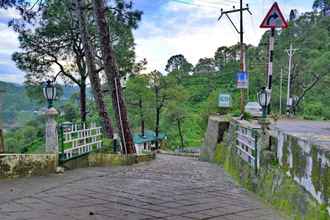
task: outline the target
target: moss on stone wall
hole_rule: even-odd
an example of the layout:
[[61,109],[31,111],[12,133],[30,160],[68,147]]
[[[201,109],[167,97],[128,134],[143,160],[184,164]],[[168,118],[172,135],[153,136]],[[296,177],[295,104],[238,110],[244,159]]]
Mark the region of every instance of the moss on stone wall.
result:
[[300,178],[304,176],[306,174],[307,156],[303,151],[301,147],[299,146],[298,141],[296,138],[291,138],[291,146],[292,162],[292,166],[291,173]]
[[329,219],[328,213],[325,207],[321,206],[300,186],[290,177],[289,177],[279,169],[274,167],[266,170],[261,170],[259,174],[259,178],[258,185],[256,193],[261,197],[287,215],[292,217],[294,219],[308,219],[312,220],[321,219]]
[[313,145],[312,144],[311,153],[313,163],[312,168],[312,174],[311,176],[312,182],[316,191],[320,191],[321,189],[321,161],[318,157],[318,153],[317,146]]
[[284,138],[284,141],[282,151],[282,168],[283,168],[285,172],[289,170],[289,161],[288,163],[289,155],[289,150],[291,138],[289,135],[288,137]]
[[254,171],[249,167],[248,163],[236,156],[235,148],[230,147],[222,145],[224,144],[220,144],[216,146],[215,158],[214,162],[223,166],[226,171],[237,181],[241,183],[242,185],[250,190],[256,189],[255,188],[254,180],[255,178]]
[[[279,210],[287,216],[291,216],[294,220],[323,220],[330,219],[325,206],[321,206],[300,186],[293,180],[293,178],[286,175],[283,169],[270,165],[258,170],[258,175],[256,176],[253,168],[249,166],[246,162],[242,160],[237,156],[233,147],[231,146],[224,146],[224,144],[219,144],[216,149],[215,156],[215,162],[223,166],[224,169],[239,183],[244,187],[254,192],[263,199]],[[297,151],[296,156],[301,155],[302,152]],[[296,172],[300,172],[300,168],[294,171]],[[327,181],[325,177],[323,181]]]
[[312,145],[311,152],[312,159],[313,163],[312,168],[312,177],[311,175],[312,182],[314,187],[317,192],[321,192],[322,196],[322,200],[323,199],[325,203],[329,204],[330,196],[330,168],[327,164],[322,167],[322,163],[320,158],[318,156],[320,152],[317,147],[318,146]]
[[153,153],[141,155],[127,155],[113,154],[97,153],[93,153],[88,155],[89,166],[93,167],[98,166],[113,166],[128,165],[132,165],[141,162],[146,162],[155,159],[155,154]]
[[226,156],[225,158],[226,153],[226,149],[225,149],[223,144],[218,144],[215,151],[214,162],[216,162],[218,164],[222,164],[224,163]]
[[323,198],[326,203],[329,203],[330,195],[330,167],[328,165],[324,165],[326,166],[322,169],[321,170],[321,179],[320,177],[321,183],[321,191],[324,198]]
[[4,161],[0,159],[0,177],[3,176],[5,176],[11,169],[10,165]]
[[8,154],[0,157],[0,178],[10,178],[28,176],[35,176],[46,175],[55,171],[57,164],[57,154],[52,155],[40,154]]

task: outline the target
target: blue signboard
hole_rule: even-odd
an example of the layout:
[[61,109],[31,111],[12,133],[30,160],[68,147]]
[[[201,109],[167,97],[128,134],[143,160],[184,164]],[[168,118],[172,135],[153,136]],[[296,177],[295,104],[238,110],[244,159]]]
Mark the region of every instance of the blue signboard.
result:
[[237,88],[243,89],[247,89],[248,87],[248,74],[249,73],[245,72],[241,71],[243,72],[238,72],[237,75]]

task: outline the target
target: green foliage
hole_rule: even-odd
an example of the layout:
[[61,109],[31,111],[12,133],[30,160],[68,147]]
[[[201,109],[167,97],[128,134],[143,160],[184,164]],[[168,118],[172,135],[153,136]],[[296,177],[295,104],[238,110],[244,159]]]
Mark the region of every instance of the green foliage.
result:
[[212,58],[201,58],[196,65],[193,70],[194,74],[205,74],[214,73],[216,71],[216,67],[215,60]]
[[321,175],[321,161],[318,157],[318,153],[317,146],[313,145],[312,146],[311,152],[313,164],[312,170],[312,174],[311,177],[313,185],[314,186],[316,191],[320,191],[321,189],[321,181],[320,183]]
[[72,122],[79,118],[79,114],[77,106],[74,105],[68,102],[66,103],[65,103],[63,107],[64,121],[67,121]]
[[102,148],[97,150],[98,153],[104,153],[108,154],[109,153],[114,153],[113,150],[113,145],[112,147],[113,141],[113,140],[107,138],[103,138],[102,141]]
[[222,142],[220,145],[219,143],[216,147],[214,158],[214,162],[218,164],[222,164],[222,165],[224,164],[226,159],[226,155],[228,155],[228,152],[226,148],[223,144]]
[[166,66],[165,70],[168,72],[178,71],[182,71],[183,73],[188,74],[191,70],[193,66],[190,64],[182,54],[178,54],[180,55],[175,55],[169,58],[169,59]]
[[243,113],[243,118],[248,121],[252,119],[252,115],[250,113],[246,112]]
[[5,128],[10,128],[14,127],[21,126],[28,120],[36,115],[32,112],[40,108],[40,106],[35,100],[31,100],[28,96],[26,90],[23,86],[16,84],[4,82],[0,81],[0,86],[1,90],[4,90],[4,94],[0,92],[0,105],[2,105],[2,108],[0,112],[0,118]]
[[145,75],[132,75],[126,84],[125,95],[125,99],[127,104],[129,108],[129,113],[130,121],[134,129],[138,129],[141,125],[141,121],[144,121],[146,127],[150,128],[154,128],[154,122],[155,112],[153,108],[154,102],[154,95],[152,89],[148,87],[149,83],[149,76]]
[[307,157],[300,146],[299,147],[297,138],[292,138],[291,141],[291,148],[292,160],[292,173],[296,176],[302,178],[305,173],[307,162]]
[[289,148],[290,144],[291,136],[287,136],[287,138],[288,139],[284,140],[282,152],[282,169],[283,167],[284,171],[288,171],[289,169],[289,163],[288,159],[289,155]]
[[[180,139],[178,124],[179,119],[185,146],[201,146],[208,116],[215,113],[228,114],[239,116],[240,93],[235,84],[235,75],[239,68],[238,56],[239,44],[228,47],[222,46],[217,49],[213,57],[202,58],[195,68],[195,72],[202,73],[191,75],[193,67],[182,54],[171,56],[166,66],[167,75],[165,76],[158,72],[147,75],[134,75],[129,78],[125,92],[125,98],[128,105],[128,113],[133,131],[139,130],[143,118],[146,129],[156,129],[156,110],[160,108],[160,130],[168,135],[168,145],[172,148],[179,145]],[[328,32],[330,25],[330,17],[323,16],[309,11],[298,18],[291,21],[288,29],[276,33],[276,42],[274,54],[274,65],[272,103],[272,112],[278,111],[279,105],[279,69],[287,67],[287,58],[283,50],[289,47],[289,42],[294,42],[299,51],[294,56],[292,94],[300,98],[296,111],[299,115],[311,119],[330,119],[330,88],[327,84],[329,80],[330,40]],[[60,5],[53,7],[56,2],[49,1],[52,7],[43,15],[46,22],[37,28],[35,32],[26,32],[21,34],[20,39],[23,49],[20,54],[16,54],[16,61],[20,68],[28,72],[43,73],[50,68],[48,57],[41,56],[45,51],[34,51],[38,42],[45,43],[47,39],[55,42],[63,41],[63,47],[59,48],[54,44],[47,45],[48,52],[56,52],[58,60],[65,60],[71,63],[64,67],[70,74],[76,73],[77,67],[71,58],[75,57],[72,50],[75,42],[71,38],[71,25],[67,5],[68,1],[61,1]],[[108,11],[108,15],[110,19],[115,41],[114,46],[120,69],[122,75],[132,70],[134,65],[134,40],[131,29],[136,27],[141,14],[137,14],[132,21],[120,17],[120,13],[115,13]],[[264,65],[267,61],[267,50],[266,46],[270,32],[268,30],[262,37],[258,46],[246,45],[247,70],[250,74],[249,88],[247,101],[255,101],[258,90],[265,82],[265,70]],[[74,121],[72,119],[78,117],[78,106],[73,102],[69,104],[63,104],[64,120]],[[227,110],[219,109],[218,104],[219,93],[229,93],[232,97],[232,107]],[[93,101],[88,100],[88,121],[99,122],[99,118]],[[17,114],[13,115],[11,109],[26,101],[12,103],[12,108],[5,109],[6,118],[17,118]],[[284,146],[283,159],[283,167],[287,170],[287,150]],[[111,98],[107,95],[106,103],[113,119]],[[40,88],[34,87],[32,94],[40,96]],[[92,35],[95,34],[95,24],[90,24],[89,28]],[[97,42],[93,42],[94,47],[98,48]],[[245,114],[245,118],[250,119],[249,115]],[[14,142],[10,137],[8,143]],[[143,64],[138,65],[143,70]]]
[[12,153],[39,153],[44,151],[44,128],[45,122],[44,118],[41,116],[26,123],[22,127],[13,129],[5,133],[4,137],[5,143],[5,152]]

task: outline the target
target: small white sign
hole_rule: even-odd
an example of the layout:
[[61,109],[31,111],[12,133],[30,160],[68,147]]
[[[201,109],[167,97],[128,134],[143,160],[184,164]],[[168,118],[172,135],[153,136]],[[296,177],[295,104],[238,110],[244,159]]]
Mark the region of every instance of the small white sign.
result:
[[231,98],[230,94],[220,94],[219,97],[219,107],[231,107]]

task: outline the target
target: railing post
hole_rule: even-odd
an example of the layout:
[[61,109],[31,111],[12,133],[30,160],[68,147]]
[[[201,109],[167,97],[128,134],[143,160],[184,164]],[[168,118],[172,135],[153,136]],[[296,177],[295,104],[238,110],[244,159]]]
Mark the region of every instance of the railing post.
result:
[[254,128],[252,131],[255,141],[254,146],[255,146],[254,155],[255,161],[254,159],[255,165],[254,163],[255,169],[255,173],[257,176],[258,170],[258,159],[259,161],[258,156],[259,156],[258,153],[258,135],[256,130]]
[[60,164],[62,164],[64,160],[64,131],[62,123],[60,126],[60,131],[61,147],[61,151],[60,160]]

